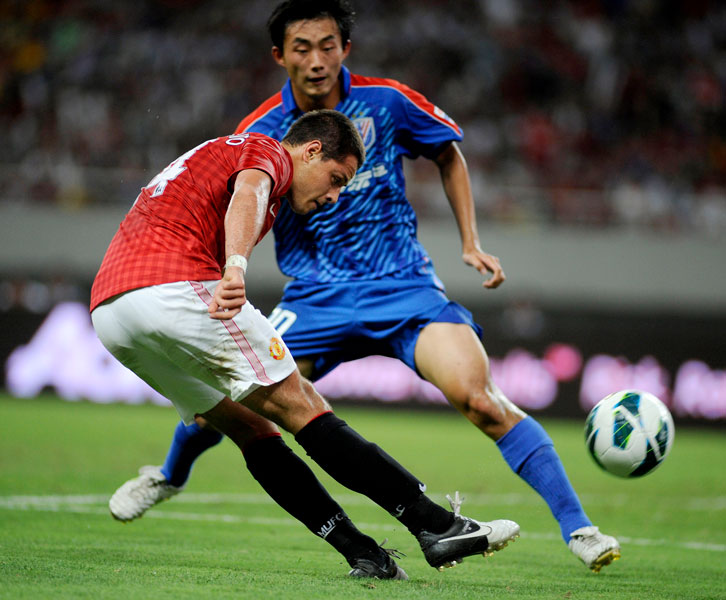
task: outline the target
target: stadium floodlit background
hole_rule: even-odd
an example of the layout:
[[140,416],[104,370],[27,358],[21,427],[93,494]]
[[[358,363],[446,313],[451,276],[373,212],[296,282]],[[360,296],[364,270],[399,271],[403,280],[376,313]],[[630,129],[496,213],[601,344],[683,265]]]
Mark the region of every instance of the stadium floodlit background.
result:
[[[496,379],[514,401],[536,414],[583,418],[589,407],[610,391],[630,387],[647,389],[665,400],[677,421],[726,422],[726,119],[726,10],[722,3],[703,1],[512,1],[360,0],[348,67],[361,74],[396,78],[425,94],[464,128],[463,148],[472,174],[483,249],[500,257],[509,280],[497,291],[481,290],[479,276],[461,263],[456,229],[433,164],[423,160],[407,163],[409,196],[420,218],[420,233],[451,296],[469,307],[483,327]],[[91,330],[86,308],[91,282],[112,234],[143,184],[178,155],[206,139],[231,132],[242,117],[281,87],[286,73],[272,61],[264,24],[272,5],[268,0],[225,1],[163,0],[126,3],[105,0],[25,1],[0,3],[0,332],[0,362],[5,365],[4,389],[13,395],[32,397],[48,388],[66,399],[106,402],[165,402],[107,358]],[[442,404],[440,395],[395,361],[374,358],[344,366],[322,381],[319,388],[333,399]],[[253,254],[248,284],[253,303],[266,312],[274,306],[285,280],[275,266],[270,239]]]

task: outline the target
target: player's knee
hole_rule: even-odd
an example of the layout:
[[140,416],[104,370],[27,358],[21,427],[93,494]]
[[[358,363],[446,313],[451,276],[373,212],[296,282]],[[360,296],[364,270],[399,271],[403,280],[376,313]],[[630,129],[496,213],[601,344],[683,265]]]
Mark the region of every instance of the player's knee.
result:
[[261,404],[262,414],[288,431],[295,433],[311,420],[325,412],[331,410],[330,406],[315,389],[313,385],[307,380],[295,373],[277,385],[277,389],[271,394],[265,395]]
[[468,390],[464,404],[466,412],[470,419],[479,425],[484,425],[499,424],[503,419],[503,413],[500,406],[491,390],[484,388]]
[[311,407],[316,414],[329,410],[331,410],[329,403],[319,394],[313,385],[309,380],[302,378],[301,381],[301,387],[303,396],[307,405]]
[[484,433],[494,440],[498,439],[508,431],[518,422],[525,418],[526,414],[513,404],[492,382],[487,386],[473,389],[467,393],[465,401],[461,409],[468,419]]

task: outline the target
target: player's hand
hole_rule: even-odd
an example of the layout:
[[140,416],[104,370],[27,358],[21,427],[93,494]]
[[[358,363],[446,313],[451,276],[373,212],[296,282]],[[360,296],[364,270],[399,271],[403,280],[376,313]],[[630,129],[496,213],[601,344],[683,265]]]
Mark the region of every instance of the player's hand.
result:
[[486,288],[493,289],[497,287],[506,280],[506,276],[502,268],[498,257],[485,253],[478,246],[470,250],[463,252],[462,258],[465,263],[477,269],[481,274],[487,278],[482,285]]
[[246,292],[244,278],[244,273],[240,267],[229,267],[225,269],[224,275],[215,289],[212,301],[208,307],[208,311],[211,318],[222,320],[230,319],[237,315],[246,301]]

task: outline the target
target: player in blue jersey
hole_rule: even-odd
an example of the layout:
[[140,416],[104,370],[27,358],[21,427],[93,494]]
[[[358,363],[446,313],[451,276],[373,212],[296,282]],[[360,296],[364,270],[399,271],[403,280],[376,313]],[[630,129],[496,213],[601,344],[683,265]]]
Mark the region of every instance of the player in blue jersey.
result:
[[[283,88],[239,123],[238,131],[256,131],[280,139],[295,119],[311,109],[334,108],[351,117],[366,144],[367,159],[336,204],[306,217],[282,209],[274,225],[277,258],[281,271],[292,278],[270,318],[284,338],[303,374],[315,380],[342,362],[373,354],[395,356],[443,391],[448,401],[496,444],[509,466],[544,498],[558,522],[565,544],[594,572],[620,557],[618,540],[601,533],[587,517],[545,429],[506,398],[490,376],[488,358],[480,338],[481,330],[467,309],[448,299],[425,250],[416,238],[416,217],[406,197],[401,158],[423,156],[436,162],[460,232],[463,260],[485,276],[484,288],[496,288],[506,279],[498,259],[480,248],[467,165],[458,145],[463,135],[454,121],[420,94],[397,81],[353,75],[342,64],[349,52],[353,11],[344,0],[288,0],[277,6],[268,23],[276,62],[285,68],[290,78]],[[164,466],[154,472],[164,497],[180,492],[197,456],[220,440],[219,434],[179,424]],[[265,489],[276,489],[289,474],[262,469],[255,464],[268,440],[252,440],[245,453],[248,466]],[[156,502],[154,498],[125,513],[135,519]],[[125,484],[134,489],[145,486],[143,476]]]

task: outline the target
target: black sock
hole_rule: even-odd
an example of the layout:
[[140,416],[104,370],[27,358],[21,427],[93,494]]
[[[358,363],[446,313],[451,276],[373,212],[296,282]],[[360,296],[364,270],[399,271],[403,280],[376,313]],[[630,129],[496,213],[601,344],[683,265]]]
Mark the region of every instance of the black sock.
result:
[[350,564],[352,559],[379,553],[378,544],[371,538],[358,530],[339,505],[328,493],[305,462],[292,451],[279,435],[254,441],[244,448],[244,456],[249,471],[271,497],[287,512],[300,521],[314,533],[324,539],[343,555]]
[[298,432],[296,439],[311,458],[340,483],[352,490],[364,494],[394,516],[415,535],[422,530],[437,532],[446,530],[453,520],[452,514],[429,500],[423,493],[425,487],[422,483],[379,447],[363,438],[343,421],[332,413],[325,413],[309,423]]
[[452,513],[432,501],[422,493],[418,499],[404,509],[397,518],[413,535],[417,536],[421,531],[425,530],[434,533],[441,533],[447,530],[453,523],[454,518]]
[[338,520],[335,525],[329,532],[324,539],[346,558],[348,563],[353,567],[353,560],[357,558],[367,558],[384,566],[385,562],[380,561],[386,556],[374,539],[360,532],[349,518],[342,512],[343,518]]

